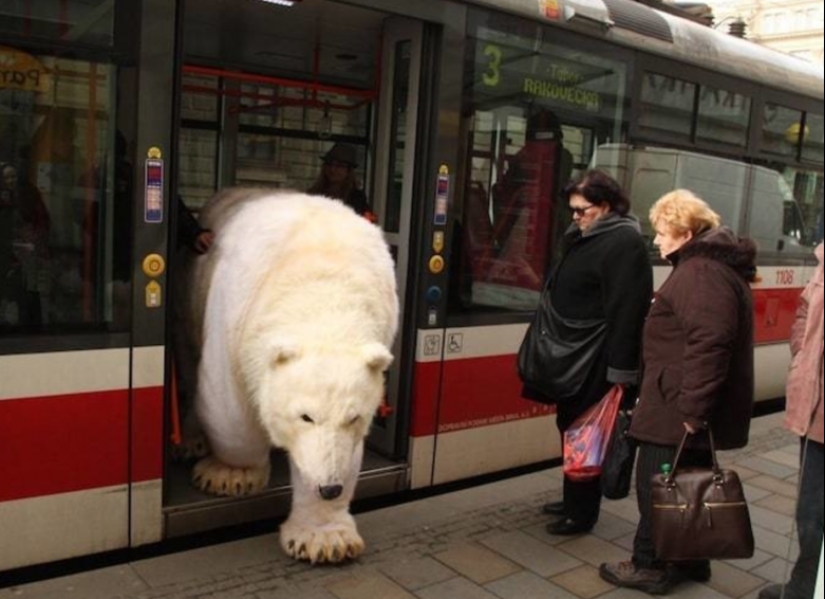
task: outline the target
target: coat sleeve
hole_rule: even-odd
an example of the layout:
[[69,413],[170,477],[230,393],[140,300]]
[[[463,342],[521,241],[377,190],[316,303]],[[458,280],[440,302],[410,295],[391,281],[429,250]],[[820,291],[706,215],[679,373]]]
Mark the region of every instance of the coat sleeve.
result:
[[179,195],[176,199],[177,219],[177,226],[178,246],[185,246],[193,249],[196,240],[198,236],[203,230],[194,216],[185,204]]
[[810,297],[813,281],[811,281],[802,292],[796,314],[794,324],[792,325],[790,339],[790,347],[792,356],[796,356],[803,346],[810,301]]
[[709,419],[723,387],[728,379],[734,344],[739,335],[740,311],[742,306],[737,288],[723,270],[725,266],[711,261],[694,259],[682,266],[683,271],[679,284],[673,295],[673,306],[674,312],[685,334],[685,344],[682,360],[682,381],[677,403],[685,422],[696,428],[703,428]]
[[637,235],[625,235],[615,249],[615,254],[602,264],[602,293],[607,325],[607,337],[606,344],[608,371],[606,376],[609,382],[630,385],[638,385],[639,377],[640,347],[644,323],[650,306],[653,285],[652,270],[647,250],[641,237]]

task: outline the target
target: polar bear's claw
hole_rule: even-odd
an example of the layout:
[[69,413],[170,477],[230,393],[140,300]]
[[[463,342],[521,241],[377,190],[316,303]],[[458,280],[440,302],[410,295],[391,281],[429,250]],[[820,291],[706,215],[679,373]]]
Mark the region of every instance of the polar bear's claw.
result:
[[284,550],[289,556],[302,561],[308,561],[313,564],[335,564],[355,559],[363,553],[365,546],[363,541],[357,531],[352,517],[347,514],[347,518],[343,521],[316,528],[298,526],[289,520],[281,526],[281,543]]
[[259,467],[245,468],[234,468],[225,464],[212,455],[199,461],[194,467],[192,473],[192,482],[195,487],[204,492],[220,496],[239,497],[257,493],[265,489],[268,483],[269,475],[269,465]]

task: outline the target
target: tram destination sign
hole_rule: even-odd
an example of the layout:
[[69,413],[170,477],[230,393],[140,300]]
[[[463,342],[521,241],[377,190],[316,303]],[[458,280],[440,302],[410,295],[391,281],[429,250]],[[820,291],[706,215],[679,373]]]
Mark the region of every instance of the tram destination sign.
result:
[[540,100],[543,104],[569,110],[603,113],[613,109],[623,76],[619,71],[606,64],[597,62],[591,63],[582,60],[582,53],[568,57],[561,53],[551,55],[478,39],[475,53],[473,90],[476,101],[482,100],[486,96],[531,98]]

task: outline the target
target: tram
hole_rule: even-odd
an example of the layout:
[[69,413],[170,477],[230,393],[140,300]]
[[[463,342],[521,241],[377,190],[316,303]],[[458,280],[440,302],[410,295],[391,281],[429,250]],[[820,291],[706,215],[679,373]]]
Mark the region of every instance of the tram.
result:
[[[198,493],[188,482],[190,464],[174,461],[176,398],[171,332],[177,256],[188,250],[178,241],[178,197],[194,212],[218,189],[232,185],[310,188],[322,156],[334,143],[349,143],[359,152],[357,175],[395,257],[403,318],[384,406],[376,416],[358,490],[361,498],[419,489],[553,459],[561,455],[552,409],[522,399],[514,360],[561,232],[570,221],[558,191],[570,176],[596,165],[619,176],[642,220],[654,200],[673,187],[690,187],[714,205],[729,226],[759,241],[759,281],[755,284],[757,401],[781,397],[789,359],[787,342],[798,295],[813,271],[813,248],[823,235],[823,72],[814,65],[718,32],[662,5],[662,11],[628,0],[177,0],[20,0],[0,9],[0,571],[128,548],[286,513],[290,489],[285,459],[274,457],[270,489],[252,498],[218,499]],[[656,281],[664,281],[668,266],[656,260]]]

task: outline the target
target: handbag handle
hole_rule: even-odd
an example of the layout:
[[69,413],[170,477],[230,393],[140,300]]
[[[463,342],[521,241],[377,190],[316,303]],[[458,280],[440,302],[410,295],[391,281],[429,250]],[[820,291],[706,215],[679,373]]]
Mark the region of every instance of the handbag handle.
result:
[[[679,445],[674,461],[673,467],[667,478],[668,483],[672,483],[674,477],[678,468],[679,462],[687,441],[691,434],[687,431],[686,431]],[[721,476],[721,470],[718,462],[714,438],[712,431],[709,426],[706,429],[708,433],[710,444],[710,450],[712,455],[713,467],[714,476]]]

